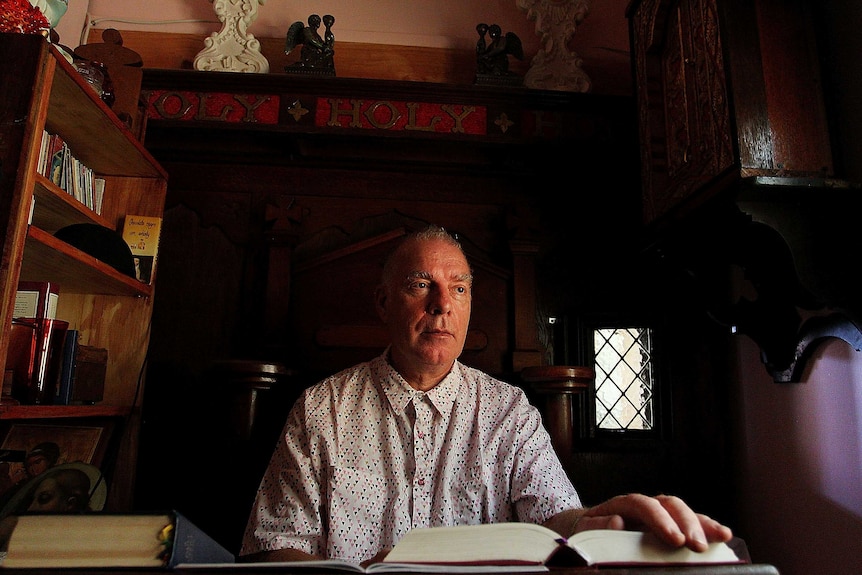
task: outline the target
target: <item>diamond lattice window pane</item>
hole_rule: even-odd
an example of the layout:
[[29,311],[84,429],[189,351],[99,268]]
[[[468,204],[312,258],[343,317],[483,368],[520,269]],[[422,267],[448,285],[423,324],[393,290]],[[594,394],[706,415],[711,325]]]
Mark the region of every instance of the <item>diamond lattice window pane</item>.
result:
[[601,429],[624,430],[630,429],[649,430],[654,427],[651,333],[649,329],[632,327],[594,330],[594,344],[596,379],[596,425]]

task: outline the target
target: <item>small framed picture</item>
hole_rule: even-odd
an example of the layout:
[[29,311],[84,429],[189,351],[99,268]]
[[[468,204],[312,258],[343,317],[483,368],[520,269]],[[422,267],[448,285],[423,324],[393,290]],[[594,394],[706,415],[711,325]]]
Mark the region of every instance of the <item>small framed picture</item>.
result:
[[113,423],[109,421],[97,424],[89,422],[80,425],[55,423],[10,423],[0,446],[0,504],[23,485],[52,468],[67,464],[85,464],[96,469],[101,468],[112,430]]

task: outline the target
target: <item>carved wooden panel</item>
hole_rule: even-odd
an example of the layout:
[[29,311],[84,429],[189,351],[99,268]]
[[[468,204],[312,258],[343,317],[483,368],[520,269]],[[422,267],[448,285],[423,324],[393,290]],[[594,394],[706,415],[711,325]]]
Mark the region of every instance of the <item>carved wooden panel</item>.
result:
[[638,97],[645,221],[651,221],[665,214],[723,171],[734,166],[728,98],[725,82],[724,66],[715,0],[693,0],[689,1],[645,0],[632,15],[633,51],[636,55],[636,82],[638,86]]
[[669,215],[683,215],[744,178],[760,176],[779,177],[829,177],[833,171],[827,116],[822,92],[812,7],[803,0],[645,0],[633,2],[629,10],[638,105],[645,222],[651,222]]

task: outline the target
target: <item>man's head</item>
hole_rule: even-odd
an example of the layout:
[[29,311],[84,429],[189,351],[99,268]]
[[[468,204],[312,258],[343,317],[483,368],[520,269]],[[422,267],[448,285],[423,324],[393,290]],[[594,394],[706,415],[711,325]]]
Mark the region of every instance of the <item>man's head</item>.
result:
[[24,465],[28,476],[32,477],[36,476],[57,464],[60,454],[59,446],[54,442],[44,442],[35,446],[27,453]]
[[67,468],[48,473],[35,489],[28,511],[43,512],[68,513],[81,512],[89,509],[90,490],[91,486],[89,476],[84,471],[74,468]]
[[472,275],[469,265],[458,241],[442,228],[430,227],[407,237],[392,253],[384,265],[382,281],[376,292],[376,305],[378,313],[388,330],[391,344],[390,361],[395,369],[412,385],[420,389],[430,389],[446,375],[463,349],[470,319],[472,299]]

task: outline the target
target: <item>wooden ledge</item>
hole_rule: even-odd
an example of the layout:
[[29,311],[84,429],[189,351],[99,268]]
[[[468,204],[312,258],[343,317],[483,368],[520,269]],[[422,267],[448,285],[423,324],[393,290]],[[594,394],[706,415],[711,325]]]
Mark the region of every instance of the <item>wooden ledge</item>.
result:
[[542,393],[582,393],[589,389],[595,380],[595,371],[590,368],[579,366],[532,366],[522,369],[521,374],[522,380],[530,384],[535,391]]

